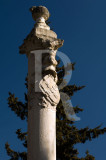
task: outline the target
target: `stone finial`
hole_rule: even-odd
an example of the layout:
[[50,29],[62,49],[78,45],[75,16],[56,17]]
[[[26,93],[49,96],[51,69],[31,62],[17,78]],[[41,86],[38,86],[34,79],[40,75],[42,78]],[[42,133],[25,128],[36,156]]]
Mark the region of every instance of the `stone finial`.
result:
[[56,50],[63,45],[64,40],[58,39],[56,33],[54,31],[50,30],[50,27],[44,22],[47,21],[50,15],[50,14],[47,8],[43,6],[37,6],[39,7],[34,6],[30,8],[31,13],[32,11],[32,16],[33,18],[36,22],[33,29],[31,31],[26,38],[25,40],[24,38],[24,43],[19,47],[20,51],[21,55],[22,54],[26,53],[28,55],[31,51],[38,50],[43,50],[47,49],[52,50]]
[[49,19],[50,15],[50,14],[47,8],[43,6],[37,6],[39,7],[34,6],[30,8],[31,13],[32,11],[32,16],[35,21],[36,21],[41,18],[44,18],[45,20],[45,21]]

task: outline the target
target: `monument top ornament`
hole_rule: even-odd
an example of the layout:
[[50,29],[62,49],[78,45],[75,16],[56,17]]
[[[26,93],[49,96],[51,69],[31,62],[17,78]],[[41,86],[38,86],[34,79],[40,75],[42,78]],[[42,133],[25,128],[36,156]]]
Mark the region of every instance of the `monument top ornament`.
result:
[[50,14],[47,8],[43,6],[37,6],[39,7],[34,6],[30,8],[31,14],[32,12],[32,17],[36,22],[34,26],[34,27],[26,38],[25,40],[24,38],[24,42],[19,48],[21,54],[25,54],[26,52],[27,56],[31,51],[38,50],[46,50],[44,49],[52,50],[56,50],[62,46],[64,41],[65,40],[57,39],[57,35],[54,31],[50,30],[50,27],[46,24],[45,20],[46,22],[50,16]]
[[32,11],[32,16],[35,21],[36,21],[40,18],[42,17],[46,20],[45,21],[49,19],[50,15],[50,14],[47,8],[43,6],[37,6],[39,7],[34,6],[30,8],[31,13]]

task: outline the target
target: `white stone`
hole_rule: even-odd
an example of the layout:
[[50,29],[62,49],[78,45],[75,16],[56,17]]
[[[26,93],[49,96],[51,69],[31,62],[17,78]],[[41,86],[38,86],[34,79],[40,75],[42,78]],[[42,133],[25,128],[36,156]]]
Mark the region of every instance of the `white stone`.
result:
[[60,98],[60,94],[57,85],[56,86],[57,81],[57,77],[56,68],[57,62],[55,59],[57,49],[62,46],[64,41],[59,39],[57,39],[57,37],[56,33],[49,29],[51,28],[44,22],[49,18],[50,14],[46,7],[40,6],[38,7],[34,6],[29,10],[32,12],[32,16],[36,23],[34,27],[24,41],[24,42],[20,47],[20,53],[22,54],[26,53],[26,54],[28,58],[28,155],[27,160],[56,160],[56,109],[57,105],[59,102]]

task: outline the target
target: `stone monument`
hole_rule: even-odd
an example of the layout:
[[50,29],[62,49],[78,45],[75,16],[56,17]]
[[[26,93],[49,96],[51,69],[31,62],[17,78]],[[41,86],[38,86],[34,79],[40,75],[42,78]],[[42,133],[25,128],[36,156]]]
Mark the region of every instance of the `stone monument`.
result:
[[39,6],[39,7],[34,6],[30,9],[33,18],[36,22],[33,29],[32,30],[26,38],[23,43],[20,47],[20,53],[22,54],[26,54],[28,58],[28,155],[27,160],[56,160],[56,107],[59,102],[60,98],[60,96],[58,88],[56,84],[58,79],[57,77],[56,70],[57,61],[55,59],[57,49],[63,45],[63,40],[57,39],[57,37],[56,33],[51,30],[50,29],[50,28],[46,23],[50,15],[50,14],[47,8],[43,6]]

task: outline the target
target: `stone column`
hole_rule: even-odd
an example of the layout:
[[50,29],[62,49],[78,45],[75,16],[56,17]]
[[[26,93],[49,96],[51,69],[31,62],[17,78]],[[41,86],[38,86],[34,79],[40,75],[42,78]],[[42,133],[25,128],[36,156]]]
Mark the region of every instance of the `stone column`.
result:
[[32,30],[29,34],[24,41],[24,42],[20,47],[20,53],[22,54],[26,53],[26,54],[28,58],[28,155],[27,159],[30,160],[56,160],[56,107],[59,102],[60,98],[60,96],[57,85],[56,86],[57,81],[57,77],[56,70],[57,61],[55,59],[57,49],[63,45],[63,40],[57,39],[57,37],[56,33],[49,29],[51,28],[44,22],[49,18],[50,14],[46,7],[41,6],[37,7],[33,6],[35,7],[30,8],[31,13],[32,11],[32,16],[33,18],[36,22],[33,29]]

